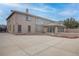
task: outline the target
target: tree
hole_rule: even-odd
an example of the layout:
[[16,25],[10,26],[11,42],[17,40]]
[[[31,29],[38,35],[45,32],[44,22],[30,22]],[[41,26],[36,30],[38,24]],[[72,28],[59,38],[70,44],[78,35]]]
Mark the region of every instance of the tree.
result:
[[64,25],[68,28],[78,28],[79,27],[79,23],[73,18],[72,17],[70,18],[66,18],[68,19],[64,20]]

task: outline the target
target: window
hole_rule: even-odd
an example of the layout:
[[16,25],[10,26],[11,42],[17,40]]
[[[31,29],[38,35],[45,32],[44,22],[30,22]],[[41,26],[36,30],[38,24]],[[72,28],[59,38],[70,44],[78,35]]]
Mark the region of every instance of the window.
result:
[[37,17],[36,24],[40,25],[44,24],[45,20],[38,18]]
[[30,16],[29,15],[28,20],[31,20],[32,18],[32,16]]
[[32,19],[32,16],[26,16],[26,20],[28,21]]
[[31,26],[29,24],[28,28],[28,32],[31,32]]
[[54,32],[54,30],[51,26],[49,27],[48,28],[48,32]]
[[55,27],[53,27],[52,30],[53,33],[55,33]]
[[26,16],[26,20],[28,21],[28,16]]
[[21,32],[21,25],[18,25],[18,32]]

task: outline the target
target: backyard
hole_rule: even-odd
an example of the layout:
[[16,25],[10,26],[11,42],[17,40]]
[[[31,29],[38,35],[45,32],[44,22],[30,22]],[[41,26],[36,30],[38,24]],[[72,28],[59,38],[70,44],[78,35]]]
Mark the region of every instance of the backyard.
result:
[[16,35],[8,33],[0,33],[0,56],[5,56],[9,55],[10,57],[10,55],[15,56],[79,56],[79,38],[71,39],[69,38],[57,37],[45,35]]

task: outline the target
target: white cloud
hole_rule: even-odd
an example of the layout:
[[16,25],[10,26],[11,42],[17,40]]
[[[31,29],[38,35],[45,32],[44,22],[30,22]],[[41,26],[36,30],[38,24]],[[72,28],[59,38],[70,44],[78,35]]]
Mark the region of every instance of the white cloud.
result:
[[67,17],[65,16],[70,17],[75,16],[79,14],[79,4],[71,3],[69,4],[67,4],[61,9],[60,10],[58,13],[58,15],[63,16],[64,16]]
[[0,11],[0,16],[4,15],[3,14],[3,11],[1,9]]
[[23,8],[23,10],[28,7],[29,7],[29,4],[24,5],[26,4],[14,3],[3,3],[2,5],[9,7],[11,7],[12,10],[16,10],[20,11],[21,9],[21,12]]
[[66,9],[68,10],[64,10],[60,12],[59,11],[59,15],[64,16],[74,16],[77,12],[78,14],[78,11],[74,9],[75,10],[71,9]]
[[42,12],[46,12],[48,11],[43,8],[32,8],[33,10],[37,10]]
[[30,6],[31,9],[36,10],[42,12],[44,12],[53,13],[57,11],[55,8],[42,4],[38,5],[40,6]]
[[[29,8],[29,9],[41,12],[52,13],[56,12],[56,9],[52,7],[48,6],[44,4],[40,4],[34,5],[30,3],[18,4],[20,3],[4,3],[3,5],[9,6],[14,8],[13,9],[17,10]],[[38,6],[37,7],[37,5],[38,5]]]

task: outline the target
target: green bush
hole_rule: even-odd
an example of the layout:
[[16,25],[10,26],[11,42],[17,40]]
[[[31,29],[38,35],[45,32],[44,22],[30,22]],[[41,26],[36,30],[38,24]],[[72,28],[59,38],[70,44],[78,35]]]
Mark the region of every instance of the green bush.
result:
[[78,21],[74,20],[76,19],[74,18],[70,17],[72,18],[66,18],[68,19],[64,20],[64,24],[66,27],[67,28],[78,28],[79,26],[79,25]]

